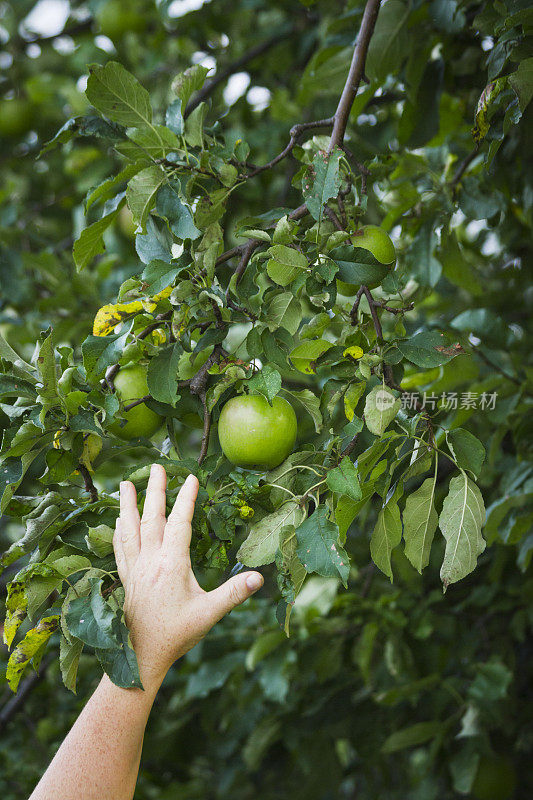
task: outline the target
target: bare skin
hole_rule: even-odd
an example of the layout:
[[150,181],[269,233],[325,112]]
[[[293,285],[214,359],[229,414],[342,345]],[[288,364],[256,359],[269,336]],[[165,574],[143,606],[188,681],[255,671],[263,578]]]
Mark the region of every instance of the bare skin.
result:
[[121,689],[104,676],[31,796],[31,800],[131,800],[135,790],[146,724],[159,687],[171,665],[201,640],[213,625],[262,586],[263,578],[258,572],[248,572],[235,576],[213,591],[205,593],[196,580],[190,562],[191,523],[198,489],[198,480],[190,474],[182,487],[169,517],[165,519],[166,473],[161,465],[152,465],[142,519],[138,515],[136,489],[131,482],[122,482],[120,489],[120,516],[117,521],[114,543],[118,572],[125,590],[125,612],[138,660],[143,689]]

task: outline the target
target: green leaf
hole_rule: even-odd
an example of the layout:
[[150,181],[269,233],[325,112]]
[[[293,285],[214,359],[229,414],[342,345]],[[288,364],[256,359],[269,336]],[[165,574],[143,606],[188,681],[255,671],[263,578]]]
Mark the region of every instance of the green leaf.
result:
[[47,401],[47,405],[56,405],[60,402],[58,390],[57,374],[57,370],[54,349],[53,335],[51,331],[42,341],[37,359],[37,366],[42,385],[39,388],[40,397]]
[[180,188],[178,181],[169,181],[159,189],[157,196],[157,212],[168,220],[170,228],[177,238],[183,240],[189,239],[194,240],[200,236],[201,232],[194,223],[193,215],[191,209],[181,199],[179,195]]
[[152,260],[145,268],[141,276],[144,285],[143,287],[146,294],[152,296],[161,292],[172,284],[181,271],[190,265],[190,260],[189,256],[183,255],[179,259],[170,263],[157,259]]
[[180,99],[175,99],[167,108],[165,118],[165,124],[175,135],[182,135],[184,131],[184,123],[182,111],[182,103]]
[[102,182],[90,190],[87,195],[85,203],[85,210],[87,213],[93,204],[99,202],[105,202],[115,196],[117,189],[132,178],[141,168],[138,164],[127,164],[121,171]]
[[378,515],[377,521],[371,537],[370,546],[370,551],[372,559],[376,565],[383,573],[389,577],[392,583],[393,577],[391,563],[391,558],[392,550],[400,543],[402,534],[402,526],[399,509],[397,503],[389,501],[381,510]]
[[209,69],[198,64],[196,64],[187,69],[173,80],[172,85],[172,91],[181,101],[182,108],[185,109],[192,94],[203,87]]
[[356,501],[360,500],[362,496],[357,470],[353,463],[347,455],[342,460],[339,466],[329,471],[327,475],[327,484],[331,491],[344,495]]
[[222,395],[227,389],[238,381],[246,378],[246,373],[242,367],[237,365],[232,364],[224,370],[219,380],[212,386],[208,389],[206,399],[208,412],[211,412]]
[[268,364],[266,364],[261,371],[255,374],[248,383],[249,390],[253,393],[258,393],[264,396],[268,401],[271,406],[272,401],[279,392],[281,388],[282,382],[281,375],[275,368]]
[[330,153],[320,150],[314,156],[312,166],[303,180],[303,194],[306,205],[313,218],[318,221],[322,217],[324,206],[331,198],[337,197],[341,185],[340,160],[344,153],[336,146]]
[[89,527],[85,538],[88,548],[96,555],[100,558],[102,558],[113,553],[113,540],[114,530],[109,525],[101,524],[95,527]]
[[465,429],[459,428],[455,428],[447,433],[447,441],[451,451],[460,468],[471,471],[476,477],[479,476],[485,457],[485,449],[483,445],[475,436]]
[[373,388],[366,398],[364,412],[365,422],[369,431],[377,436],[381,436],[396,416],[401,406],[401,400],[395,397],[394,393],[387,387],[379,385]]
[[88,377],[95,378],[99,376],[109,366],[117,362],[121,355],[133,323],[133,322],[126,326],[117,334],[110,334],[106,336],[99,336],[89,335],[81,345],[83,361]]
[[113,621],[115,617],[115,613],[109,604],[104,599],[101,594],[102,578],[91,578],[89,582],[91,587],[89,596],[77,598],[70,602],[65,618],[69,632],[86,644],[95,648],[114,649],[117,643],[113,627]]
[[143,688],[140,677],[137,659],[131,644],[128,630],[122,619],[122,615],[117,612],[113,621],[113,627],[117,645],[111,649],[96,649],[96,654],[103,669],[115,685],[124,688]]
[[0,333],[0,358],[4,359],[15,365],[26,374],[26,379],[30,379],[35,382],[34,371],[31,365],[24,361],[12,347],[8,343],[2,333]]
[[331,342],[322,339],[305,341],[292,350],[290,354],[290,358],[296,369],[307,374],[314,374],[316,367],[315,361],[324,353],[334,346]]
[[62,635],[60,641],[60,653],[59,660],[62,677],[65,687],[76,694],[76,681],[79,661],[84,645],[80,640],[76,639],[68,640]]
[[288,331],[294,335],[298,329],[301,319],[302,313],[300,301],[290,292],[285,292],[278,295],[274,296],[267,309],[265,320],[270,330],[274,331],[281,327]]
[[118,208],[111,213],[104,216],[83,230],[73,246],[73,257],[78,271],[81,271],[91,263],[95,257],[105,251],[105,246],[103,234],[115,219],[118,213]]
[[350,245],[342,245],[330,251],[329,255],[338,268],[337,279],[353,285],[380,283],[390,272],[392,266],[380,263],[367,249]]
[[447,363],[460,353],[461,349],[448,346],[447,341],[444,334],[434,331],[421,331],[408,340],[397,342],[397,347],[406,358],[418,366],[427,369],[442,365]]
[[365,71],[370,80],[382,82],[390,74],[398,74],[402,64],[409,50],[409,36],[406,23],[409,16],[409,7],[399,0],[389,0],[380,10],[368,49]]
[[440,573],[444,588],[469,574],[476,566],[478,556],[485,550],[486,544],[481,534],[481,529],[485,519],[485,509],[482,497],[477,485],[462,471],[461,474],[451,479],[448,494],[444,501],[442,511],[439,518],[439,526],[446,540],[446,549]]
[[274,512],[264,517],[250,528],[248,536],[239,549],[237,559],[247,567],[256,567],[273,562],[280,543],[280,535],[283,528],[288,525],[297,526],[305,517],[305,510],[301,508],[297,502],[289,500]]
[[149,264],[151,261],[158,260],[164,261],[169,263],[172,259],[172,237],[166,226],[162,229],[158,228],[152,216],[149,216],[146,223],[146,234],[139,234],[136,236],[135,245],[137,253],[144,264]]
[[533,57],[525,59],[519,63],[517,70],[513,74],[509,76],[509,81],[518,98],[520,109],[523,112],[533,97]]
[[87,97],[93,106],[110,119],[125,126],[140,127],[151,125],[152,117],[152,111],[148,92],[142,87],[135,77],[124,68],[120,63],[111,61],[104,66],[94,65],[89,67],[90,74],[87,85],[86,92]]
[[[127,157],[143,162],[165,158],[171,152],[179,151],[180,145],[179,141],[175,134],[166,127],[159,125],[152,125],[148,127],[128,130],[128,142],[117,146],[117,150]],[[138,147],[132,148],[131,142]]]
[[129,181],[126,194],[128,205],[132,213],[135,222],[143,228],[144,228],[149,213],[155,204],[156,196],[159,189],[166,180],[166,174],[162,168],[154,165],[146,168],[139,172]]
[[320,400],[310,389],[304,389],[302,390],[285,390],[287,394],[299,401],[312,418],[313,420],[316,432],[320,433],[323,424],[321,411],[320,410]]
[[394,753],[406,748],[422,744],[432,739],[443,731],[446,727],[439,721],[430,721],[426,722],[419,722],[395,732],[387,738],[382,747],[382,752],[388,754]]
[[28,631],[24,638],[12,652],[7,665],[6,674],[6,678],[9,686],[13,692],[16,692],[23,673],[31,660],[39,657],[39,655],[51,636],[58,627],[59,615],[51,615],[42,618],[36,627]]
[[179,344],[175,343],[163,349],[154,357],[150,361],[147,372],[147,380],[149,392],[155,400],[174,406],[178,399],[177,372],[179,360],[182,352],[182,348]]
[[405,544],[405,555],[411,563],[420,573],[428,565],[429,561],[431,546],[438,522],[438,517],[434,505],[434,499],[437,475],[436,470],[434,477],[427,478],[418,489],[407,497],[403,517],[403,533]]
[[316,572],[325,577],[334,577],[339,576],[346,587],[350,569],[349,558],[339,542],[339,532],[337,524],[331,521],[328,516],[328,509],[322,505],[304,522],[296,527],[297,547],[297,555],[307,572]]
[[272,280],[279,285],[285,286],[292,282],[302,271],[308,269],[308,262],[306,257],[302,253],[295,249],[281,244],[276,244],[268,249],[267,254],[271,256],[267,264],[267,273]]

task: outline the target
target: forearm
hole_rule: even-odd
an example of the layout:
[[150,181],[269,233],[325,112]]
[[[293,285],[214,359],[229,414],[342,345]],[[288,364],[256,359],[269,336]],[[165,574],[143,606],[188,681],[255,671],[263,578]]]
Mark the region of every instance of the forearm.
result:
[[159,686],[158,682],[145,687],[145,691],[138,689],[123,689],[116,686],[104,675],[100,683],[58,751],[45,774],[31,796],[30,800],[71,800],[75,797],[85,800],[129,800],[133,797],[138,773],[145,727]]

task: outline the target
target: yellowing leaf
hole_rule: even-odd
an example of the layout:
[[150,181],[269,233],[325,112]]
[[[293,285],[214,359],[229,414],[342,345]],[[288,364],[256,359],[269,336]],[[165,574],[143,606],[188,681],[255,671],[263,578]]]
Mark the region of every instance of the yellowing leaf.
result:
[[343,357],[350,357],[356,360],[360,358],[365,354],[362,348],[358,346],[350,346],[343,351]]
[[11,647],[12,642],[19,627],[26,616],[28,603],[23,584],[17,581],[12,581],[8,586],[8,592],[6,602],[6,614],[3,632],[3,640],[7,647]]
[[12,691],[16,692],[22,675],[25,669],[32,658],[39,658],[43,648],[52,634],[57,629],[59,620],[59,615],[52,615],[41,619],[37,626],[29,631],[21,642],[13,651],[9,659],[6,671],[6,678]]
[[93,335],[98,336],[105,336],[112,332],[118,323],[130,314],[143,310],[143,304],[140,300],[127,303],[108,304],[100,308],[95,317],[93,324]]

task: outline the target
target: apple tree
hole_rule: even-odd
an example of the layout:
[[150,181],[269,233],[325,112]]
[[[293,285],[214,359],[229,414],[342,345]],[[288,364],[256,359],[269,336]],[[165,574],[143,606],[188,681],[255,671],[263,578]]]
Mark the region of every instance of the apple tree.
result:
[[[271,702],[286,700],[294,660],[305,657],[307,637],[329,637],[300,701],[312,703],[317,671],[329,676],[326,655],[350,683],[342,652],[352,639],[363,694],[380,682],[380,671],[404,676],[396,688],[387,679],[376,694],[380,714],[438,684],[447,698],[411,726],[402,716],[382,743],[382,759],[410,747],[449,750],[451,786],[465,795],[473,787],[484,747],[452,748],[453,736],[476,739],[475,724],[507,692],[509,667],[488,659],[463,694],[437,663],[415,666],[421,643],[437,630],[431,603],[476,618],[490,593],[476,571],[478,563],[525,581],[531,559],[531,376],[526,335],[530,299],[525,273],[532,223],[531,168],[525,139],[533,87],[530,29],[533,19],[526,3],[366,1],[343,4],[257,4],[268,38],[258,45],[247,2],[225,16],[211,4],[183,18],[183,30],[172,28],[171,3],[121,5],[112,1],[88,4],[89,15],[71,15],[73,50],[66,49],[59,87],[27,69],[23,93],[7,89],[0,105],[0,131],[12,149],[2,202],[2,279],[5,283],[0,336],[1,451],[0,508],[12,533],[0,559],[6,582],[7,683],[15,693],[28,668],[57,657],[64,684],[75,692],[79,663],[95,674],[96,660],[119,686],[140,686],[111,545],[121,479],[134,481],[142,504],[152,462],[167,469],[169,505],[190,471],[199,477],[200,489],[193,525],[192,563],[207,584],[243,566],[265,570],[268,599],[228,622],[228,643],[217,664],[227,678],[239,667],[229,647],[261,630],[248,652],[247,664],[272,663],[261,684]],[[228,110],[221,91],[231,74],[265,57],[259,76],[271,88],[269,108],[251,113],[244,99]],[[257,713],[258,733],[249,732],[244,759],[252,772],[280,738],[280,715]],[[34,121],[59,89],[71,116]],[[342,770],[356,769],[347,727],[335,746]],[[192,703],[218,687],[206,661],[204,689],[186,684],[185,697]],[[515,596],[513,630],[520,641],[531,621]],[[230,63],[221,35],[226,24],[243,53]],[[369,769],[362,784],[368,798],[382,785]],[[227,68],[191,56],[210,47]],[[11,43],[15,56],[25,38],[12,27]],[[372,668],[379,639],[386,643],[379,669]],[[112,42],[107,51],[94,49],[94,34]],[[285,654],[278,675],[270,653]],[[470,644],[460,639],[458,650],[471,659]],[[415,646],[403,632],[410,617]],[[443,633],[450,649],[458,633]],[[150,49],[142,42],[146,19]],[[26,226],[22,210],[37,221]]]

